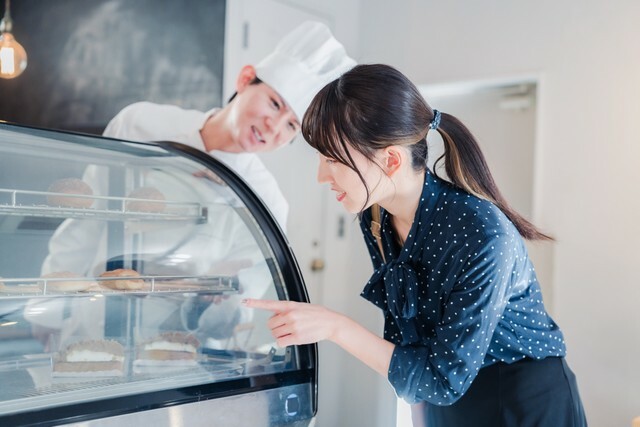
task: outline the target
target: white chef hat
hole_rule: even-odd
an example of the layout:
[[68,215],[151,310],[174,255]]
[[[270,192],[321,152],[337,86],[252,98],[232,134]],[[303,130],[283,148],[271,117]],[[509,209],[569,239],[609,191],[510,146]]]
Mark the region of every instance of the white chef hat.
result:
[[348,56],[343,45],[334,38],[330,30],[323,23],[308,21],[300,25],[281,40],[271,54],[256,65],[256,74],[259,79],[273,88],[287,103],[291,107],[298,119],[302,120],[303,116],[311,101],[320,89],[356,65],[355,61]]

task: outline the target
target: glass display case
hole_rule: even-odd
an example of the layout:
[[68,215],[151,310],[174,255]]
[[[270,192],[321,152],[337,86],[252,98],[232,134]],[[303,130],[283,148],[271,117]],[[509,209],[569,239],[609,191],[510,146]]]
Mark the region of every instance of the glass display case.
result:
[[308,425],[316,413],[316,345],[278,348],[265,324],[271,313],[245,308],[240,302],[245,297],[303,301],[308,299],[300,273],[287,241],[269,211],[243,181],[222,163],[195,149],[173,142],[137,143],[0,123],[0,384],[0,425],[55,425],[82,422],[88,425],[143,424],[169,425],[179,418],[181,425]]

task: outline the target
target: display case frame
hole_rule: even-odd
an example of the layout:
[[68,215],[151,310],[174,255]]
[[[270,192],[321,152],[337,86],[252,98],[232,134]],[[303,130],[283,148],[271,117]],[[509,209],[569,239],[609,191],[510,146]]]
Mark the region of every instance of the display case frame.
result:
[[[56,425],[82,422],[212,400],[276,390],[280,388],[307,386],[311,407],[301,411],[283,411],[281,420],[300,421],[314,416],[317,411],[317,344],[294,347],[299,369],[279,372],[253,373],[242,378],[231,378],[210,383],[153,391],[129,393],[125,395],[75,403],[71,402],[28,410],[10,411],[11,405],[0,406],[0,425]],[[45,138],[59,137],[61,141],[82,144],[109,144],[109,149],[113,150],[113,144],[121,144],[123,154],[133,145],[157,148],[173,155],[185,157],[202,165],[226,183],[246,207],[247,216],[246,223],[254,225],[252,232],[264,235],[258,242],[268,242],[269,247],[263,249],[274,254],[268,261],[278,263],[268,267],[273,271],[277,270],[282,278],[284,293],[278,298],[302,302],[310,302],[298,264],[287,240],[279,226],[260,198],[251,190],[245,181],[223,163],[203,152],[180,143],[167,141],[144,143],[137,143],[76,133],[55,131],[0,123],[0,128],[19,129],[23,132]],[[18,198],[29,192],[4,189],[0,192],[8,196],[10,202],[0,205],[0,213],[25,216],[39,216],[44,212],[35,208],[19,208]],[[118,212],[106,211],[88,213],[107,221],[113,221],[126,217],[129,221],[145,215],[126,211],[124,198],[97,196],[121,206]],[[86,217],[87,211],[69,208],[48,208],[46,214],[52,217],[66,218],[75,216]],[[207,217],[206,208],[188,205],[189,219],[198,222]],[[226,283],[218,277],[220,286],[216,289],[221,293],[234,290],[234,283]],[[41,284],[41,296],[49,295],[46,280],[32,277],[34,284]],[[175,276],[149,278],[152,286],[159,280],[173,280]],[[289,395],[281,397],[283,408],[290,404]],[[185,219],[185,217],[165,217],[160,220]],[[152,288],[141,293],[158,291]],[[24,295],[12,295],[11,298],[19,298]],[[204,280],[200,277],[193,280]]]

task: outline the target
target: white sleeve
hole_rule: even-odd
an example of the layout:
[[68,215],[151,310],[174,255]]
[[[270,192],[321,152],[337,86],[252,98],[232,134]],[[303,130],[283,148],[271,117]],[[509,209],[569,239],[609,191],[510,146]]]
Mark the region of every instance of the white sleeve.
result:
[[205,150],[204,143],[199,135],[199,131],[208,116],[204,113],[196,110],[186,110],[176,106],[156,104],[148,102],[137,102],[122,109],[109,123],[103,133],[104,136],[125,140],[141,142],[162,141],[173,141],[182,143],[203,151]]
[[103,136],[125,140],[145,142],[164,138],[159,137],[162,133],[162,129],[154,125],[163,124],[165,128],[168,120],[162,120],[162,117],[156,118],[161,112],[157,105],[146,102],[139,102],[127,106],[120,111],[109,123],[103,132]]
[[289,206],[275,178],[256,155],[249,163],[245,171],[237,171],[247,182],[255,193],[261,198],[276,220],[285,234],[287,231],[287,223]]
[[99,221],[68,219],[63,222],[49,241],[49,252],[43,263],[41,270],[43,275],[48,273],[68,271],[85,276],[93,276],[100,243],[104,240],[104,224]]
[[[41,268],[41,273],[46,274],[54,272],[67,271],[86,276],[93,276],[96,263],[102,258],[106,257],[106,226],[103,220],[66,219],[55,231],[49,242],[48,254]],[[92,188],[94,195],[103,195],[106,190],[106,184],[108,177],[108,173],[105,168],[92,165],[87,167],[81,179]],[[96,201],[94,207],[103,208],[100,204],[105,201]]]

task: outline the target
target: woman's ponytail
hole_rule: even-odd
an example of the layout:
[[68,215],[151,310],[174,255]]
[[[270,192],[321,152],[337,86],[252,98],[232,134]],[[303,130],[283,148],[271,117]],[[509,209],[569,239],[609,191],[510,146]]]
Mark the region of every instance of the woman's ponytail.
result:
[[445,154],[436,163],[444,158],[446,173],[454,185],[472,194],[488,200],[498,206],[512,222],[523,237],[532,240],[552,240],[509,206],[497,188],[478,143],[468,129],[455,117],[431,109],[416,86],[398,70],[383,64],[358,65],[324,87],[315,97],[305,114],[302,123],[302,133],[309,144],[323,155],[347,166],[357,173],[369,195],[369,187],[349,152],[348,147],[356,150],[372,162],[376,162],[376,152],[390,146],[402,145],[410,148],[412,157],[412,166],[417,172],[427,169],[428,146],[426,136],[429,131],[437,130],[444,140]]
[[440,117],[437,126],[432,127],[438,131],[444,142],[444,154],[435,161],[434,172],[437,176],[437,164],[444,159],[446,173],[450,181],[458,187],[474,195],[494,203],[509,219],[515,226],[523,238],[530,240],[553,240],[553,238],[541,232],[530,222],[509,206],[499,190],[490,172],[488,165],[476,140],[469,130],[454,116],[444,113],[439,113]]

